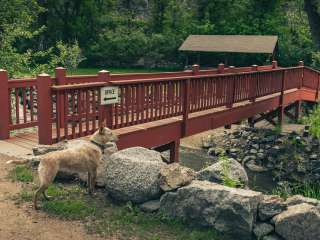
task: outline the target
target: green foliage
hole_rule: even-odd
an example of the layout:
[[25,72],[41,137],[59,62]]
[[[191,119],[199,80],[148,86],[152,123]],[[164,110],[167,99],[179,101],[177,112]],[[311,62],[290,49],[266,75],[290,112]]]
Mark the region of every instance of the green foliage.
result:
[[222,153],[219,157],[219,161],[222,161],[222,171],[221,173],[222,177],[223,185],[234,188],[242,188],[244,185],[237,179],[235,179],[231,176],[230,171],[230,161],[228,157],[227,157],[223,154]]
[[[55,1],[17,0],[8,1],[0,0],[0,67],[8,70],[11,76],[29,72],[36,74],[42,71],[50,72],[58,63],[74,70],[80,64],[90,66],[145,66],[149,67],[170,66],[183,66],[185,54],[179,52],[178,48],[189,34],[228,34],[279,35],[279,51],[278,58],[281,65],[289,65],[296,64],[300,60],[305,60],[305,64],[319,65],[319,55],[312,38],[308,16],[304,9],[304,0],[289,1],[279,0],[245,0],[233,1],[187,0],[183,1],[175,0],[132,0],[128,1],[120,0],[72,0],[68,1],[60,0]],[[270,63],[270,56],[261,54],[209,54],[203,54],[202,59],[210,66],[227,59],[229,64],[240,66],[245,65]],[[87,57],[84,62],[83,55]]]
[[78,41],[76,41],[72,44],[65,44],[61,41],[59,41],[56,46],[58,53],[57,55],[53,56],[52,65],[55,66],[62,66],[66,68],[71,71],[75,71],[78,67],[81,62],[85,59],[82,54],[81,50],[79,46]]
[[312,112],[309,116],[305,117],[303,121],[305,122],[303,123],[310,125],[310,131],[311,135],[319,139],[320,139],[320,106],[316,106]]
[[32,182],[33,180],[33,173],[31,169],[29,167],[25,166],[21,165],[23,166],[17,166],[9,172],[9,178],[13,180],[13,181],[28,182]]
[[[155,239],[168,240],[202,240],[206,239],[215,240],[221,239],[213,229],[202,229],[188,226],[180,220],[169,218],[160,212],[151,214],[140,211],[138,207],[130,203],[118,205],[107,199],[104,194],[99,193],[93,198],[87,195],[85,188],[75,185],[61,186],[63,185],[51,184],[46,193],[54,199],[47,201],[42,198],[42,210],[52,216],[68,220],[80,220],[85,223],[85,227],[89,233],[98,234],[106,238],[116,236],[121,239],[128,239],[134,237],[147,240]],[[32,202],[33,193],[30,189],[24,188],[19,195],[20,199],[16,199],[17,203]],[[31,187],[29,185],[24,187]]]
[[288,184],[286,184],[282,186],[277,187],[272,193],[280,196],[285,199],[293,195],[301,195],[305,197],[312,198],[320,200],[320,185],[317,183],[312,183],[306,182],[302,184],[298,184],[291,186]]

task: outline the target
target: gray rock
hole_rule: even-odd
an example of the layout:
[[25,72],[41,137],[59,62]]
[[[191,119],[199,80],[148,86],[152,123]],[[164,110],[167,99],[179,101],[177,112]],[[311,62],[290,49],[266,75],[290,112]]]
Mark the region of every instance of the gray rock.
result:
[[305,203],[301,203],[303,204],[295,205],[290,207],[285,211],[278,215],[274,217],[273,221],[275,224],[275,230],[277,234],[278,234],[286,240],[312,240],[319,239],[320,233],[320,226],[319,228],[320,220],[320,213],[319,208]]
[[262,197],[261,193],[248,190],[231,188],[205,181],[198,181],[194,180],[190,185],[178,189],[177,192],[168,192],[161,197],[160,204],[160,209],[167,215],[171,217],[176,217],[196,225],[206,227],[212,227],[228,235],[235,236],[239,239],[251,239],[251,235],[256,216],[257,208],[259,202]]
[[180,187],[190,184],[193,179],[194,179],[196,175],[195,171],[189,168],[182,166],[181,165],[177,163],[173,163],[162,167],[160,171],[160,175],[159,180],[160,187],[164,192],[175,190]]
[[258,238],[256,239],[260,239],[265,236],[273,232],[274,230],[274,226],[270,224],[266,223],[259,223],[254,226],[253,231],[255,235]]
[[160,200],[153,200],[149,201],[139,205],[139,208],[144,212],[150,213],[157,212],[159,210],[160,206]]
[[45,154],[50,152],[57,151],[61,150],[66,149],[66,145],[63,143],[59,143],[61,144],[53,145],[39,145],[35,147],[32,148],[34,156],[44,155]]
[[209,148],[208,153],[208,155],[213,156],[220,156],[220,155],[225,153],[225,150],[222,148]]
[[255,149],[251,149],[249,153],[251,154],[255,154],[254,155],[258,153],[259,152]]
[[317,160],[318,158],[317,154],[311,154],[309,158],[311,160]]
[[239,150],[241,149],[236,148],[232,148],[228,151],[232,154],[235,154],[241,151]]
[[259,144],[253,144],[252,147],[254,149],[259,150]]
[[254,160],[251,160],[245,164],[248,169],[253,172],[263,172],[268,171],[268,169],[262,166],[256,164]]
[[[212,182],[218,183],[222,183],[223,181],[222,177],[223,177],[224,172],[223,174],[225,164],[224,161],[218,161],[218,162],[198,172],[196,178],[203,181],[206,180]],[[227,168],[228,168],[227,173],[228,173],[230,178],[237,180],[244,184],[246,186],[248,186],[248,177],[246,172],[242,165],[240,163],[233,159],[228,159]]]
[[263,197],[261,193],[248,190],[231,188],[205,181],[200,181],[194,180],[190,185],[178,189],[177,192],[168,192],[161,197],[160,210],[168,216],[170,217],[182,219],[189,223],[204,227],[212,227],[221,232],[227,235],[230,235],[240,240],[250,240],[252,235],[253,226],[256,218],[257,208],[260,201]]
[[276,234],[270,234],[272,235],[265,236],[261,239],[263,240],[283,240]]
[[135,203],[140,203],[159,198],[161,194],[161,191],[159,183],[159,177],[160,169],[166,164],[162,162],[161,153],[140,147],[134,147],[119,151],[111,155],[109,161],[107,162],[107,166],[105,174],[106,182],[106,189],[112,198],[122,201],[131,201]]
[[310,205],[316,206],[320,206],[320,201],[317,200],[312,198],[308,198],[301,195],[295,195],[293,196],[288,198],[285,202],[285,203],[287,206],[291,206],[298,205],[302,203],[306,203]]
[[203,138],[202,141],[202,147],[207,149],[213,147],[214,147],[215,143],[214,145],[214,140],[212,139],[214,139],[212,135],[208,135],[208,136]]
[[262,221],[265,221],[270,219],[276,215],[279,214],[286,209],[286,204],[285,204],[283,199],[280,197],[276,195],[264,195],[263,200],[260,202],[258,210],[259,219]]

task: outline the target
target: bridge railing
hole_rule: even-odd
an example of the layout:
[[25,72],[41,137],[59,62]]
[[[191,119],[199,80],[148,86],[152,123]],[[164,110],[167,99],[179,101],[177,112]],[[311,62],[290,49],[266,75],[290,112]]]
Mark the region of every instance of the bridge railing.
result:
[[[104,70],[97,75],[79,76],[67,76],[65,69],[57,67],[55,77],[46,76],[39,76],[33,79],[9,80],[5,71],[0,71],[0,100],[5,103],[1,109],[4,115],[0,122],[0,135],[2,139],[8,138],[10,130],[33,126],[39,126],[39,132],[40,142],[48,144],[65,139],[70,139],[91,134],[102,122],[106,122],[107,126],[113,129],[120,128],[172,117],[181,117],[185,122],[188,118],[189,114],[207,109],[221,107],[232,107],[233,104],[244,101],[253,101],[257,98],[294,88],[307,87],[316,89],[319,84],[319,73],[302,66],[290,68],[278,68],[275,61],[271,66],[255,66],[242,68],[226,67],[222,64],[216,69],[200,70],[198,66],[193,66],[193,69],[181,72],[141,74],[111,74]],[[109,85],[119,86],[120,94],[120,102],[106,107],[100,105],[100,87]]]

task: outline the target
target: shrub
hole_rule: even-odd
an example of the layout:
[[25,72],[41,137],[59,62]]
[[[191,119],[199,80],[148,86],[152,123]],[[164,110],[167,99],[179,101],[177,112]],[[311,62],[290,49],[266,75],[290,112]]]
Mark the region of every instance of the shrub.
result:
[[58,41],[56,45],[57,51],[58,51],[57,55],[53,55],[52,64],[53,65],[57,66],[59,65],[64,67],[71,71],[73,71],[77,69],[79,65],[85,58],[82,54],[82,52],[77,41],[71,44],[66,44],[61,41]]
[[316,107],[315,107],[311,114],[309,116],[305,117],[303,122],[306,124],[310,125],[310,131],[311,135],[319,139],[320,139],[320,107],[318,106]]

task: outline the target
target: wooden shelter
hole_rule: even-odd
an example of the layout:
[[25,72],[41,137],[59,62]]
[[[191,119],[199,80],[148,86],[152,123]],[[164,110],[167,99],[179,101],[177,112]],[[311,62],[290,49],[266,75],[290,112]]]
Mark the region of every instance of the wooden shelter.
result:
[[[270,36],[248,35],[190,35],[179,48],[180,51],[189,52],[197,52],[199,57],[201,52],[222,53],[253,53],[270,54],[275,61],[275,55],[277,50],[278,36]],[[200,64],[200,62],[197,63]]]

